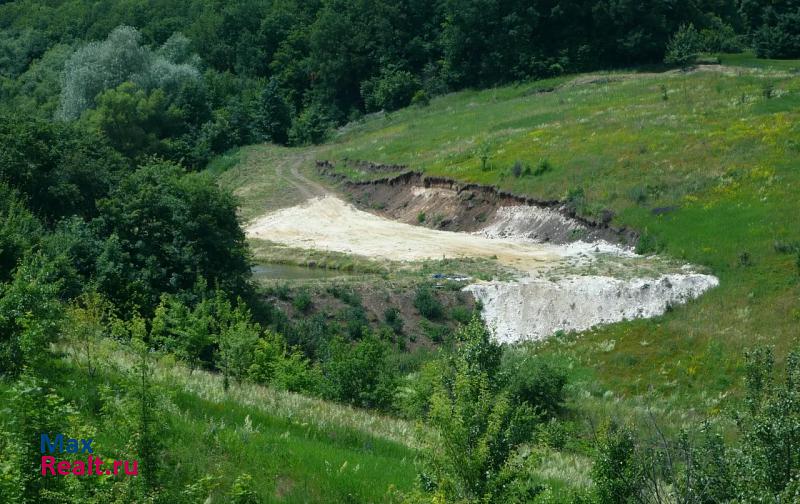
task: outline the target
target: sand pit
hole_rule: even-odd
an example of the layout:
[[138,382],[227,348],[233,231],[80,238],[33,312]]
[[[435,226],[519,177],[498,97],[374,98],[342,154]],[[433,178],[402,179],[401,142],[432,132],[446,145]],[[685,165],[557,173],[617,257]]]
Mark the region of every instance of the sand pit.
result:
[[[484,305],[483,316],[501,341],[511,342],[527,339],[541,339],[559,330],[575,331],[627,319],[661,315],[669,306],[686,302],[718,284],[716,277],[695,272],[691,267],[660,264],[658,259],[638,257],[631,250],[600,242],[594,243],[576,242],[564,245],[539,243],[518,230],[532,216],[508,214],[501,228],[492,223],[484,232],[464,233],[436,230],[394,221],[360,210],[336,197],[328,195],[311,199],[300,205],[283,209],[254,220],[246,228],[247,236],[295,247],[332,251],[397,261],[468,257],[494,258],[498,263],[518,270],[520,279],[510,282],[481,282],[466,287]],[[598,275],[598,265],[614,264]]]
[[499,263],[527,272],[537,270],[562,260],[566,254],[562,248],[554,245],[521,243],[514,240],[495,239],[471,234],[436,230],[389,220],[358,209],[333,195],[312,199],[301,205],[277,211],[256,220],[246,227],[247,236],[296,247],[342,252],[376,258],[403,261],[465,257],[479,257],[496,258]]

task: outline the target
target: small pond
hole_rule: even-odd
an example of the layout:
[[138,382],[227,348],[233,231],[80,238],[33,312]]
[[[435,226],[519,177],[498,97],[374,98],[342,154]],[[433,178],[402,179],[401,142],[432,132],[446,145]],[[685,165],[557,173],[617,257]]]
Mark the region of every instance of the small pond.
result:
[[265,263],[267,264],[256,264],[252,269],[254,277],[259,280],[293,280],[316,279],[323,279],[341,277],[352,275],[354,273],[338,270],[319,268],[313,268],[294,265]]

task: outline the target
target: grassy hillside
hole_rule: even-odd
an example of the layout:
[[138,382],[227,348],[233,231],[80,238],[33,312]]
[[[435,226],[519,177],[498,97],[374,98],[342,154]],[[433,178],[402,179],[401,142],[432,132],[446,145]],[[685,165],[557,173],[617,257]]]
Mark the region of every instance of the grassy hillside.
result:
[[[590,74],[480,91],[461,92],[434,99],[427,108],[412,107],[387,115],[372,116],[342,129],[332,143],[312,151],[252,147],[240,153],[245,161],[221,179],[245,194],[268,183],[254,159],[278,155],[284,158],[312,157],[339,161],[345,158],[404,164],[431,174],[497,185],[505,189],[542,198],[572,198],[588,216],[608,208],[615,212],[614,224],[631,226],[647,234],[645,249],[658,250],[684,260],[708,266],[722,281],[718,289],[657,319],[616,324],[575,337],[556,338],[542,347],[572,365],[582,402],[603,404],[620,395],[670,409],[677,405],[706,414],[718,413],[726,393],[739,387],[742,350],[760,343],[775,344],[779,357],[796,338],[800,314],[800,280],[796,255],[784,250],[800,240],[800,199],[795,193],[800,184],[800,80],[794,72],[800,62],[757,61],[760,68],[712,66],[689,72]],[[540,175],[513,176],[511,168],[516,160],[536,166],[545,159],[552,169]],[[747,66],[754,58],[722,56],[722,61]],[[342,166],[341,171],[354,179],[371,176]],[[244,215],[251,216],[258,212],[245,199]],[[250,173],[247,188],[233,182]],[[306,161],[300,169],[309,176],[314,171]],[[480,158],[488,157],[485,170]]]
[[[376,414],[251,384],[234,384],[225,392],[221,375],[196,370],[192,372],[169,356],[152,358],[152,378],[158,400],[157,434],[163,446],[163,479],[172,491],[184,487],[183,494],[190,501],[193,494],[201,502],[228,502],[235,479],[245,472],[252,477],[251,489],[266,502],[384,502],[394,489],[408,490],[414,482],[417,431],[412,424]],[[49,384],[60,396],[78,406],[71,413],[71,432],[85,432],[95,437],[94,448],[102,459],[123,459],[129,456],[130,430],[136,414],[136,358],[125,345],[106,339],[97,341],[67,342],[59,348],[64,357],[48,375]],[[6,385],[0,382],[0,395],[8,393]]]

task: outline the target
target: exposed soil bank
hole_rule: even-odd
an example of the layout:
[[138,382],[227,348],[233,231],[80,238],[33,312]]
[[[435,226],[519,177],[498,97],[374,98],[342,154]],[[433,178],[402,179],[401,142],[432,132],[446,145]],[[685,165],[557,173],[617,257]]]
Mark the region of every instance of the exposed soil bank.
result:
[[598,240],[628,245],[634,244],[638,236],[633,230],[608,226],[614,213],[604,210],[599,220],[587,219],[576,215],[569,205],[557,200],[538,200],[500,190],[493,186],[463,183],[447,178],[426,176],[403,165],[383,165],[360,161],[347,161],[348,165],[364,172],[377,174],[400,173],[367,181],[350,181],[335,172],[333,163],[326,161],[317,161],[317,166],[321,173],[338,181],[356,205],[384,216],[410,224],[451,231],[481,232],[488,236],[500,238],[513,235],[535,241],[560,244],[578,241],[594,242]]
[[[433,229],[390,220],[361,210],[333,196],[312,198],[301,205],[276,211],[253,221],[247,228],[247,235],[295,247],[341,252],[396,261],[412,261],[450,257],[486,257],[519,271],[522,279],[511,282],[484,282],[466,287],[484,306],[483,317],[503,342],[543,338],[558,330],[582,330],[593,326],[632,318],[656,316],[664,312],[669,305],[682,303],[717,285],[716,277],[696,273],[689,267],[677,267],[659,259],[636,256],[630,250],[602,242],[591,243],[581,242],[559,245],[534,241],[518,229],[520,223],[528,223],[532,209],[518,205],[498,212],[504,216],[479,232],[463,233]],[[602,274],[593,273],[606,263],[616,263],[617,267]],[[563,225],[574,225],[567,220]]]

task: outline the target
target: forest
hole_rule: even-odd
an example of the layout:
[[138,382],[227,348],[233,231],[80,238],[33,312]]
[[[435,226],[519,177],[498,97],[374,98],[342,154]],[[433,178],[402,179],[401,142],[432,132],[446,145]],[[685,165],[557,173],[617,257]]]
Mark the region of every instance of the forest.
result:
[[[239,147],[264,143],[298,148],[330,142],[341,128],[410,107],[422,108],[451,92],[488,89],[603,70],[660,71],[685,68],[723,54],[751,53],[768,59],[800,59],[800,3],[790,0],[565,1],[561,0],[312,0],[120,0],[20,0],[0,3],[0,463],[0,501],[11,503],[66,502],[570,502],[623,503],[800,502],[800,349],[777,359],[769,347],[752,348],[744,355],[738,415],[725,428],[655,429],[609,420],[587,431],[569,404],[571,372],[556,359],[531,357],[496,342],[479,316],[480,306],[451,305],[448,296],[423,285],[412,288],[410,302],[438,349],[420,363],[403,350],[404,325],[396,310],[388,307],[377,322],[367,319],[363,297],[347,285],[328,285],[325,295],[343,307],[334,317],[312,314],[316,294],[280,286],[264,287],[252,276],[253,250],[245,235],[237,197],[219,182],[214,167]],[[95,435],[97,449],[110,459],[138,459],[139,478],[47,478],[40,475],[39,434],[61,432],[77,437]],[[340,415],[370,414],[373,423],[402,421],[421,432],[413,443],[359,430],[346,423],[322,425],[249,410],[233,396],[260,385],[288,401],[307,401]],[[260,477],[254,438],[272,431],[326,447],[302,447],[319,466],[293,467],[292,484]],[[550,450],[569,448],[591,460],[590,484],[568,486],[539,477],[544,457],[530,442]],[[320,476],[331,460],[350,450],[364,472],[350,475],[347,460]],[[800,244],[787,240],[774,247],[800,268]],[[211,443],[225,456],[195,452]]]

